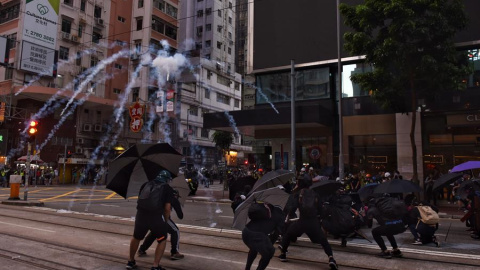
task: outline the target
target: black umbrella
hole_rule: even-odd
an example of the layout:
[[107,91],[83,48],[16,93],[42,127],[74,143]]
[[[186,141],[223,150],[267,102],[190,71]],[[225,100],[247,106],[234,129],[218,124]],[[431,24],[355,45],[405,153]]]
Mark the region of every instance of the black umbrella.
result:
[[375,189],[379,184],[377,183],[370,183],[360,188],[357,193],[362,201],[366,200],[368,197],[373,196]]
[[340,182],[335,181],[331,180],[322,180],[317,182],[316,182],[311,185],[310,188],[316,192],[321,196],[329,195],[334,194],[337,190],[343,186]]
[[402,193],[421,192],[422,190],[420,186],[408,180],[398,179],[393,179],[388,181],[387,181],[379,185],[375,188],[374,193]]
[[285,184],[295,177],[295,173],[291,171],[285,170],[278,170],[274,171],[271,171],[267,173],[260,179],[256,182],[249,194],[249,195],[253,193],[254,192]]
[[450,184],[454,182],[463,176],[463,174],[461,173],[450,173],[443,175],[434,181],[434,184],[432,189],[435,191],[436,190]]
[[245,176],[247,177],[242,177],[235,179],[234,179],[230,182],[229,183],[229,199],[233,201],[236,193],[244,191],[245,187],[245,186],[249,185],[251,189],[255,184],[257,180],[251,176]]
[[161,143],[157,144],[137,144],[131,147],[121,154],[111,162],[109,164],[107,182],[107,188],[117,193],[121,196],[125,198],[138,195],[141,185],[146,182],[155,178],[161,170],[168,170],[174,176],[178,175],[179,168],[182,155],[167,143]]
[[478,179],[470,179],[472,180],[463,181],[460,185],[457,190],[457,195],[461,197],[462,198],[466,198],[469,194],[471,192],[480,191],[480,180]]

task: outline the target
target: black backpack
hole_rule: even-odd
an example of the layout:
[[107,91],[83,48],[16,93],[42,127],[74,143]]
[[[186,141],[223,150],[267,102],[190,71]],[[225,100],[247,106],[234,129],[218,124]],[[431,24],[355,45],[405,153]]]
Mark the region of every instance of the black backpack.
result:
[[299,207],[300,217],[309,218],[317,217],[318,213],[318,198],[317,193],[313,190],[306,188],[305,188],[300,191],[299,198]]
[[148,212],[152,212],[163,213],[164,207],[163,199],[163,195],[165,188],[163,187],[167,184],[163,184],[156,181],[150,181],[145,184],[143,188],[140,192],[137,202],[137,209],[143,211]]
[[344,234],[349,234],[355,231],[355,221],[353,213],[349,207],[340,207],[333,205],[325,205],[323,209],[324,217],[322,221],[322,226],[330,233],[337,236]]
[[402,199],[401,200],[391,197],[383,197],[378,199],[376,205],[382,217],[383,218],[387,220],[402,220],[406,214],[407,212],[406,206]]
[[250,220],[255,221],[267,219],[271,218],[271,209],[268,203],[264,202],[259,202],[255,201],[255,202],[251,204],[248,210],[248,216]]

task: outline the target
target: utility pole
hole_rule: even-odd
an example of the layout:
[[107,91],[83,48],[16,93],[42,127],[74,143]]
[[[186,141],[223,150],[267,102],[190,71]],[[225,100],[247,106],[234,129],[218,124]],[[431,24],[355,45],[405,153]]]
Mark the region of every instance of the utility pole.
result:
[[343,133],[342,98],[342,73],[341,52],[341,48],[340,43],[341,39],[340,28],[340,13],[339,8],[340,0],[337,0],[336,9],[337,7],[337,46],[338,68],[338,114],[339,120],[338,118],[339,130],[338,128],[339,136],[339,176],[342,180],[344,176],[344,169],[343,146]]
[[30,159],[31,143],[29,142],[27,142],[27,157],[26,162],[25,179],[25,183],[24,188],[25,186],[24,193],[24,201],[27,201],[28,197],[29,175],[30,177]]
[[[295,78],[294,61],[292,58],[291,63],[291,161],[292,169],[296,174],[296,129],[295,108]],[[283,155],[282,153],[282,157],[283,159]]]

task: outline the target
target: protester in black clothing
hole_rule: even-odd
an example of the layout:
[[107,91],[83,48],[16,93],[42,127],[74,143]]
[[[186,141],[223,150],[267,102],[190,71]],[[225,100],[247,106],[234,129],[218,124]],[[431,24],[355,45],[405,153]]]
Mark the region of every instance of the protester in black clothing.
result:
[[281,209],[268,204],[264,205],[269,208],[270,215],[268,218],[255,220],[251,220],[242,231],[242,239],[249,249],[245,270],[250,270],[253,262],[259,253],[261,257],[258,265],[257,270],[261,270],[266,269],[275,252],[273,245],[272,239],[269,238],[269,234],[278,235],[283,229],[285,217]]
[[409,228],[411,232],[415,239],[413,243],[414,245],[418,245],[434,243],[438,248],[440,244],[435,236],[435,233],[438,228],[438,223],[434,225],[427,225],[421,221],[421,215],[419,210],[417,206],[421,205],[426,206],[430,206],[434,211],[438,213],[438,208],[429,204],[426,202],[419,204],[417,202],[413,202],[413,206],[408,214],[408,222]]
[[[405,231],[405,227],[402,218],[403,220],[406,210],[406,208],[403,202],[397,199],[389,197],[387,193],[370,205],[367,213],[368,219],[376,219],[380,225],[372,230],[372,236],[381,249],[380,257],[389,259],[393,256],[398,257],[402,257],[403,255],[399,249],[394,236]],[[393,249],[392,253],[388,251],[382,236],[386,236],[392,246]],[[401,211],[398,207],[394,207],[393,204],[401,203],[404,211]],[[385,210],[388,206],[388,211]]]
[[[183,259],[184,255],[179,252],[179,242],[180,232],[174,221],[171,218],[167,220],[168,229],[168,233],[171,237],[170,243],[171,241],[171,259],[176,260]],[[154,234],[150,231],[146,237],[143,243],[140,247],[138,251],[138,256],[145,256],[148,249],[153,243],[155,240]],[[178,199],[179,194],[177,190],[174,190],[174,196],[171,203],[172,207],[175,211],[179,219],[183,219],[183,212],[180,203]]]
[[309,237],[312,243],[321,244],[325,252],[329,258],[329,264],[331,269],[338,269],[336,262],[333,257],[333,251],[322,230],[318,216],[320,205],[318,195],[315,195],[316,205],[315,210],[313,215],[306,215],[302,213],[302,207],[300,204],[300,199],[304,194],[308,194],[308,190],[312,183],[311,179],[308,177],[304,177],[299,179],[292,195],[291,194],[289,201],[291,203],[286,211],[288,217],[298,209],[300,210],[300,216],[298,220],[293,222],[289,226],[285,234],[282,238],[281,244],[279,247],[281,251],[279,258],[282,262],[287,262],[286,254],[291,241],[299,237],[304,233]]
[[[163,169],[155,179],[155,180],[147,182],[141,187],[137,204],[137,213],[135,219],[135,223],[133,236],[130,242],[129,256],[129,260],[126,266],[127,269],[135,269],[137,266],[134,258],[141,240],[145,237],[149,230],[152,232],[158,243],[156,248],[154,261],[151,270],[165,270],[159,264],[165,250],[168,227],[166,220],[170,220],[171,207],[171,203],[173,199],[173,189],[166,183],[171,180],[171,176],[169,172]],[[157,190],[161,190],[159,198],[160,209],[154,212],[146,210],[140,207],[141,200],[144,199],[144,193],[148,199],[149,197],[148,192],[142,192],[147,185],[150,189],[145,189],[151,191],[149,194],[151,195]]]

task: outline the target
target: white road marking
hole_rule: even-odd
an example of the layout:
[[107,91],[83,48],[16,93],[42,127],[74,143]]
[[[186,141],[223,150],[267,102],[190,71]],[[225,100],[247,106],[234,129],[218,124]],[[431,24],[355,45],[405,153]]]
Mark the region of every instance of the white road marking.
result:
[[48,230],[32,227],[26,226],[15,224],[4,222],[0,222],[0,223],[8,225],[11,225],[15,227],[19,227],[31,229],[47,232],[55,233],[55,231]]
[[104,204],[100,204],[101,206],[112,207],[121,207],[118,205],[114,205]]
[[217,217],[228,218],[234,219],[233,218],[235,217],[231,216],[225,216],[221,215]]

